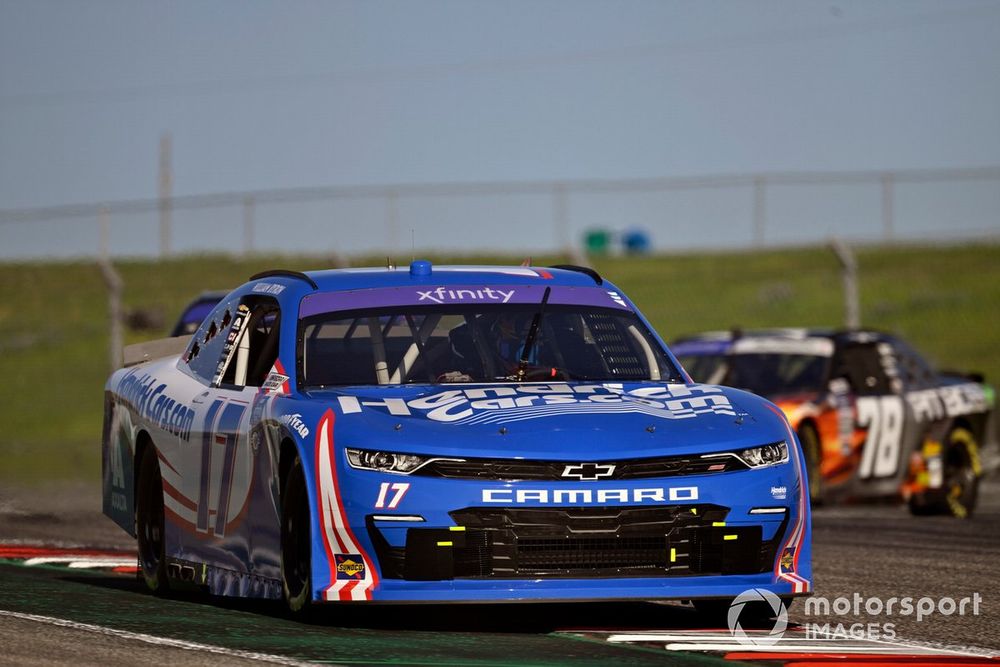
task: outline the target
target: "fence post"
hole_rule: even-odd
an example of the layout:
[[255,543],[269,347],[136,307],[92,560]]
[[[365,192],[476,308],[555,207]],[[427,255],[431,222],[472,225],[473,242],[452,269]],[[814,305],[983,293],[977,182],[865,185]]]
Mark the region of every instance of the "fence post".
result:
[[385,196],[385,223],[387,239],[387,250],[391,256],[397,254],[398,249],[397,245],[398,237],[398,197],[395,190],[389,190]]
[[171,222],[172,170],[171,165],[172,141],[170,133],[164,133],[160,140],[159,165],[159,217],[160,258],[165,259],[171,254]]
[[251,195],[244,198],[243,207],[243,253],[244,257],[248,256],[254,252],[254,226],[255,200]]
[[120,275],[115,269],[108,257],[102,257],[99,261],[99,266],[108,291],[109,335],[109,361],[112,372],[121,367],[124,342],[123,329],[123,316],[121,304],[121,297],[123,289],[123,281]]
[[577,248],[570,237],[569,224],[569,214],[567,186],[563,183],[556,183],[552,190],[552,204],[553,226],[557,244],[576,264],[585,256]]
[[840,263],[845,307],[845,326],[849,329],[860,329],[860,311],[857,275],[858,269],[856,258],[850,247],[839,239],[835,238],[830,242],[832,249]]
[[894,213],[893,208],[894,198],[893,177],[892,173],[884,173],[881,178],[881,206],[883,233],[884,240],[890,243],[894,238]]
[[101,206],[98,210],[99,242],[98,254],[101,261],[107,261],[110,256],[110,209],[106,206]]
[[753,218],[753,238],[755,247],[760,247],[764,244],[766,221],[766,181],[764,176],[756,176],[753,180],[754,199]]

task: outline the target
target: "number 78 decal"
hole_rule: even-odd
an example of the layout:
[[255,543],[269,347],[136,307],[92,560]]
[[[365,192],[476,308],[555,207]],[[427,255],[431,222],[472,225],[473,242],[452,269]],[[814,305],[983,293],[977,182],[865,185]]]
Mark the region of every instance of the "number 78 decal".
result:
[[[410,483],[396,483],[382,482],[380,488],[378,498],[375,505],[375,509],[395,509],[399,504],[410,487]],[[391,499],[386,503],[390,490],[393,494]]]
[[887,477],[896,474],[899,465],[904,423],[904,410],[903,399],[898,396],[891,395],[878,397],[864,397],[857,400],[858,426],[868,429],[862,452],[862,457],[858,474],[860,478]]

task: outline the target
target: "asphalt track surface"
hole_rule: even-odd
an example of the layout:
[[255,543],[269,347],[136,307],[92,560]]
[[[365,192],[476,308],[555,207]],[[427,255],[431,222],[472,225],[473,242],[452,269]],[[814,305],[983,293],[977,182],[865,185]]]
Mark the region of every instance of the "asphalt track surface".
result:
[[[183,665],[298,664],[313,662],[360,665],[386,664],[443,665],[555,664],[594,665],[709,665],[752,656],[733,650],[675,650],[688,634],[722,641],[728,630],[702,634],[707,621],[686,606],[638,603],[433,606],[390,606],[333,609],[308,625],[283,618],[279,604],[221,600],[195,595],[160,600],[145,593],[133,576],[104,570],[72,569],[63,564],[26,565],[10,560],[0,562],[0,664],[37,665],[100,664],[104,665],[163,664]],[[933,614],[919,622],[913,616],[849,615],[807,616],[801,599],[791,608],[792,623],[830,623],[829,630],[874,622],[881,633],[890,622],[898,644],[955,649],[986,655],[1000,655],[1000,478],[983,482],[980,508],[971,520],[911,517],[903,507],[888,506],[819,508],[814,515],[814,559],[816,594],[825,598],[932,598],[981,596],[979,615]],[[99,513],[99,499],[90,486],[44,489],[0,489],[0,545],[86,546],[117,550],[133,548],[128,538]],[[908,664],[939,664],[943,658],[913,658]],[[850,643],[839,635],[831,648],[846,647]],[[866,664],[889,664],[888,657]],[[783,664],[779,655],[770,664]]]

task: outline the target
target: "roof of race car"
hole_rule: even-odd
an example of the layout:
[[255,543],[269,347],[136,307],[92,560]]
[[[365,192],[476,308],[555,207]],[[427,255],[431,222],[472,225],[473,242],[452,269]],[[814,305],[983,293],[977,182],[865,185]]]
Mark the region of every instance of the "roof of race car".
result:
[[603,279],[592,269],[567,265],[552,267],[434,265],[424,260],[416,260],[408,267],[393,268],[387,267],[376,267],[318,270],[302,272],[279,270],[267,271],[251,277],[250,283],[262,283],[278,280],[296,282],[295,278],[313,288],[313,292],[329,292],[362,289],[402,287],[420,285],[548,285],[570,287],[591,287],[605,285]]
[[738,340],[771,339],[777,341],[807,341],[811,339],[829,339],[836,343],[869,342],[884,340],[889,334],[872,329],[850,330],[842,330],[823,328],[790,327],[786,328],[703,332],[679,338],[670,345],[679,354],[688,353],[697,354],[722,353]]

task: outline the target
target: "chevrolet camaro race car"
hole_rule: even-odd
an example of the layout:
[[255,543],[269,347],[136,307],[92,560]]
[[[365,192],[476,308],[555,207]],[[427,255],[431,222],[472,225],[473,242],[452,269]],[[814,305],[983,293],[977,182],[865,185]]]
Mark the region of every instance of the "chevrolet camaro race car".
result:
[[577,267],[438,267],[416,260],[409,269],[350,269],[301,273],[279,270],[259,274],[221,300],[183,347],[168,355],[162,341],[126,350],[126,365],[106,383],[103,465],[103,511],[138,540],[140,575],[154,592],[189,584],[225,596],[283,598],[294,612],[322,602],[400,602],[655,599],[694,600],[709,608],[755,587],[785,598],[811,593],[811,526],[803,457],[794,432],[777,406],[748,392],[693,383],[627,296],[591,270]]
[[981,449],[985,443],[995,448],[994,389],[979,376],[935,372],[925,359],[898,337],[876,331],[780,330],[707,333],[679,340],[670,347],[696,380],[743,388],[771,399],[782,408],[798,434],[809,469],[810,491],[813,500],[903,497],[915,514],[947,513],[963,518],[975,509],[979,479],[983,472]]

